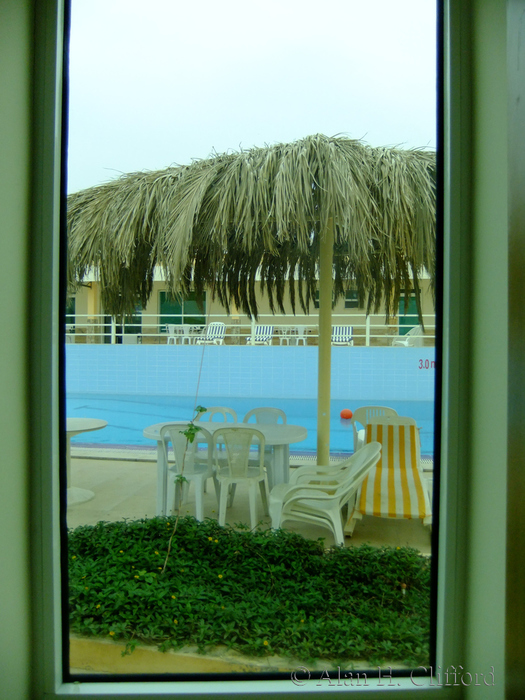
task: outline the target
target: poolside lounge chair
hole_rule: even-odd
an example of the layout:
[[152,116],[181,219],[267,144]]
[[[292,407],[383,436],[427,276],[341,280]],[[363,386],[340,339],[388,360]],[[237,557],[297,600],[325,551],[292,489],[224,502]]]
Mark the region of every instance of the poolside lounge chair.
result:
[[253,343],[251,336],[248,336],[246,340],[247,344],[264,345],[270,345],[272,341],[274,330],[274,325],[256,325],[255,328]]
[[[366,426],[370,421],[370,419],[380,416],[393,416],[398,415],[396,411],[388,407],[380,406],[366,406],[355,409],[350,422],[353,428],[354,452],[361,448],[365,443]],[[361,428],[358,427],[360,424]]]
[[341,326],[332,326],[332,332],[331,341],[332,345],[344,345],[353,346],[353,326],[343,325]]
[[344,546],[344,540],[342,510],[346,504],[351,504],[360,485],[379,460],[381,447],[377,442],[372,442],[348,459],[333,467],[300,467],[291,475],[289,484],[279,484],[272,489],[270,496],[270,513],[272,520],[272,528],[277,528],[287,521],[296,521],[316,524],[329,529],[333,532],[336,544]]
[[[371,419],[366,428],[366,443],[379,442],[382,447],[381,458],[375,467],[365,479],[357,495],[355,506],[348,518],[344,533],[351,534],[358,519],[365,515],[372,515],[377,517],[419,519],[426,525],[432,525],[432,515],[427,485],[421,466],[419,433],[415,419],[401,416],[381,416]],[[356,455],[366,448],[366,445]]]
[[196,343],[199,344],[211,344],[222,345],[224,341],[226,326],[223,322],[213,322],[208,325],[205,333],[204,337],[197,338]]
[[422,347],[424,344],[424,331],[423,326],[419,325],[406,332],[406,335],[398,337],[392,341],[392,346],[413,347]]

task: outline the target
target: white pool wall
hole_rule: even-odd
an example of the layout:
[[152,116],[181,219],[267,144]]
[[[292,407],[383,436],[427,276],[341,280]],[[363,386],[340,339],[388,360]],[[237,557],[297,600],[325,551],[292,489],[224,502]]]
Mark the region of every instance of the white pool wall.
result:
[[[270,398],[314,399],[317,395],[317,347],[259,346],[208,346],[204,346],[172,345],[83,345],[67,344],[66,349],[66,392],[71,393],[97,393],[195,396],[200,373],[199,395],[224,398],[243,396]],[[372,397],[382,401],[434,401],[435,363],[435,348],[373,347],[332,347],[332,399],[366,400]]]

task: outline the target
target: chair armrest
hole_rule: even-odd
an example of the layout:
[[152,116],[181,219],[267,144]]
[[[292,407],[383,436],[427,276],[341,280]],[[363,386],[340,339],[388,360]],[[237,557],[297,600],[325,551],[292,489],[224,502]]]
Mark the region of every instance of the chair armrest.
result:
[[317,476],[322,477],[331,476],[332,478],[340,474],[341,470],[346,468],[341,468],[330,466],[322,466],[324,465],[316,466],[314,465],[310,466],[308,465],[303,467],[299,467],[290,474],[289,484],[294,484],[298,483],[306,478],[308,480],[312,480]]
[[283,506],[291,501],[312,498],[317,498],[328,499],[333,497],[334,490],[337,488],[338,484],[324,484],[313,483],[309,484],[297,484],[299,485],[282,484],[276,485],[272,490],[269,497],[273,501],[281,501]]
[[286,493],[282,501],[282,508],[289,505],[294,502],[299,501],[303,501],[311,499],[315,499],[317,501],[329,501],[334,499],[334,490],[333,485],[329,491],[320,489],[320,486],[311,484],[313,485],[303,485],[299,488],[293,490],[292,492]]

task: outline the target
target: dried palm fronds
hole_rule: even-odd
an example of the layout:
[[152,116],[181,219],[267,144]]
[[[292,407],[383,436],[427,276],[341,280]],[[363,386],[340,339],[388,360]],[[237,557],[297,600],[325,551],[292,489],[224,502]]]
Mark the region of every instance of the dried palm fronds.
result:
[[257,314],[256,283],[260,280],[273,310],[284,310],[284,289],[287,281],[292,308],[301,307],[306,313],[317,289],[319,251],[329,218],[336,224],[333,265],[335,299],[351,285],[357,287],[359,298],[376,312],[382,304],[388,315],[397,308],[402,288],[419,290],[418,278],[425,269],[434,279],[435,257],[435,154],[429,151],[375,148],[347,138],[314,135],[295,142],[226,154],[157,172],[141,172],[68,196],[68,281],[72,291],[90,269],[98,270],[105,312],[120,316],[132,312],[138,302],[145,304],[152,290],[153,270],[158,265],[165,271],[168,289],[173,296],[195,290],[198,296],[209,290],[228,310],[231,303],[251,316]]

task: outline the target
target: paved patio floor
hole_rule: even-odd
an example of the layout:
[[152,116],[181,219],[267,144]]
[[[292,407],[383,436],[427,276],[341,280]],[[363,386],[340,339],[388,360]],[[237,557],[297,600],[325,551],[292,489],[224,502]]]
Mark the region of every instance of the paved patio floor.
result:
[[[96,495],[89,501],[68,507],[67,524],[71,528],[86,524],[94,524],[100,521],[115,521],[123,519],[136,519],[155,516],[156,492],[156,462],[149,460],[142,461],[127,459],[103,459],[76,457],[73,451],[71,475],[71,485],[90,490]],[[431,547],[430,529],[415,520],[393,520],[365,516],[356,526],[353,536],[346,538],[346,546],[352,546],[366,543],[376,546],[410,546],[430,555]],[[233,505],[228,511],[226,521],[233,525],[238,522],[249,523],[249,512],[247,492],[238,487]],[[313,539],[324,537],[327,548],[335,543],[331,531],[312,525],[288,522],[285,527]],[[214,489],[209,481],[209,487],[204,499],[204,517],[218,518],[218,509]],[[184,506],[184,514],[194,514],[195,504],[193,486],[190,486],[189,501]],[[270,519],[263,514],[262,505],[259,499],[259,517],[263,527],[270,525]]]

